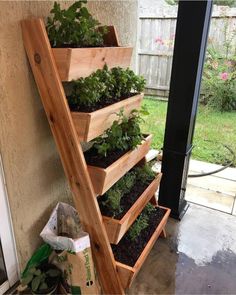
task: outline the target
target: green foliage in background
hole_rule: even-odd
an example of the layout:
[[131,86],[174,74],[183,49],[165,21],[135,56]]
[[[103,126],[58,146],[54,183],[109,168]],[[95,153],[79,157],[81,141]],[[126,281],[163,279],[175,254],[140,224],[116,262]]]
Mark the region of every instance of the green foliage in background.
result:
[[50,11],[53,17],[48,17],[46,27],[50,42],[52,47],[90,47],[103,46],[104,42],[103,37],[107,32],[107,28],[103,26],[103,29],[97,29],[100,24],[97,20],[92,17],[87,8],[82,5],[87,4],[87,0],[82,0],[74,3],[67,9],[61,9],[60,3],[55,2],[52,10]]
[[[221,112],[203,105],[199,105],[195,129],[194,139],[193,143],[194,147],[192,154],[192,158],[197,160],[224,165],[229,162],[232,157],[228,150],[220,143],[227,144],[236,154],[236,112]],[[165,127],[167,107],[167,102],[152,98],[144,98],[143,104],[149,109],[149,115],[144,118],[144,122],[141,125],[142,132],[149,132],[153,134],[152,147],[160,150],[163,146]],[[233,165],[236,166],[236,159]]]

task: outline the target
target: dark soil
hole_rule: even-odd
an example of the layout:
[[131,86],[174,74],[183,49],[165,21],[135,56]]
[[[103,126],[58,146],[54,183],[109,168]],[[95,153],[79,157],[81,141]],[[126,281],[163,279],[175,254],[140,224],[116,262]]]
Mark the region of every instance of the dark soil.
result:
[[[106,168],[123,156],[124,154],[128,152],[128,150],[117,150],[109,152],[105,158],[103,155],[98,154],[97,149],[96,149],[92,147],[84,153],[84,155],[87,165],[94,166],[102,168]],[[143,134],[144,139],[149,136],[147,134]]]
[[128,151],[126,150],[118,150],[110,152],[109,153],[107,156],[108,157],[105,157],[97,153],[97,150],[93,148],[92,148],[87,151],[84,154],[86,162],[89,165],[94,166],[102,168],[106,168],[121,157]]
[[166,212],[166,210],[158,207],[155,211],[150,214],[149,222],[149,226],[143,230],[141,232],[137,239],[135,241],[131,241],[129,238],[129,230],[126,234],[117,245],[112,245],[112,249],[116,260],[117,261],[130,266],[133,267],[144,249],[154,232],[164,216]]
[[120,220],[132,206],[141,195],[146,189],[154,179],[154,177],[149,183],[145,184],[139,183],[141,182],[136,182],[134,186],[132,188],[129,193],[125,194],[121,199],[120,206],[122,211],[114,216],[113,217],[113,212],[107,207],[102,204],[102,202],[106,200],[106,196],[105,195],[99,198],[98,201],[99,205],[102,215],[115,218],[116,219]]
[[[78,112],[87,112],[85,113],[93,112],[97,110],[101,109],[108,106],[126,99],[131,97],[137,95],[137,93],[132,93],[125,95],[120,98],[104,98],[100,101],[94,106],[82,106],[74,105],[70,104],[69,106],[71,111]],[[70,96],[67,96],[69,101]]]

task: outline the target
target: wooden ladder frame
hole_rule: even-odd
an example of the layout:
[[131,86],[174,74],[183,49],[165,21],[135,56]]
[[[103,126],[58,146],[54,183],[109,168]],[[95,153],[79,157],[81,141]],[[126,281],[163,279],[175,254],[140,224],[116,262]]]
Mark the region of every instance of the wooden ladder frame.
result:
[[60,77],[57,68],[45,27],[42,19],[34,18],[21,21],[24,44],[45,111],[58,149],[65,173],[69,182],[75,205],[80,217],[84,230],[88,232],[90,236],[94,260],[99,276],[104,294],[124,294],[124,290],[121,284],[116,268],[114,256],[109,242],[95,194],[79,140],[73,123]]

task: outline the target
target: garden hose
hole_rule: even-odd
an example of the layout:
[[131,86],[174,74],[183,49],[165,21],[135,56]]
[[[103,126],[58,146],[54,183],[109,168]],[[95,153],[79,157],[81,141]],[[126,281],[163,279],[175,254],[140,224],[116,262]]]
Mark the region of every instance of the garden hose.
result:
[[[235,160],[235,154],[233,150],[231,148],[224,144],[220,143],[221,144],[232,154],[232,158],[230,162],[226,165],[220,168],[209,172],[197,174],[190,174],[187,176],[191,178],[195,177],[199,177],[208,176],[222,171],[231,166]],[[211,142],[213,141],[205,140]]]

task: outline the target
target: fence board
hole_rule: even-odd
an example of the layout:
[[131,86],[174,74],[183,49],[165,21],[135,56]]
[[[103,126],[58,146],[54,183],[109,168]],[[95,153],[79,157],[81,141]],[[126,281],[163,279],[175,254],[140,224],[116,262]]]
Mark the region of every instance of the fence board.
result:
[[[164,97],[168,96],[172,64],[173,48],[173,44],[176,25],[176,16],[172,14],[156,15],[142,15],[139,17],[140,27],[140,32],[138,48],[138,65],[139,74],[143,75],[147,81],[146,95],[150,95],[162,96]],[[226,9],[225,14],[217,7],[213,13],[213,14],[209,37],[209,43],[220,50],[221,49],[226,37],[230,38],[236,30],[236,9]],[[233,42],[234,54],[236,53],[236,39],[234,34]],[[227,34],[224,33],[226,25],[227,27]]]

